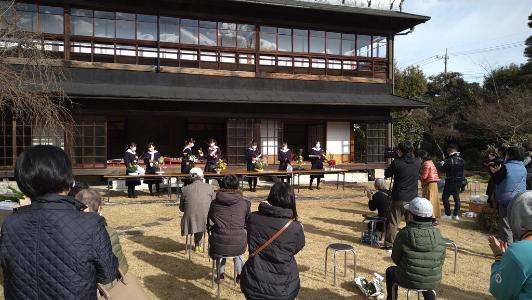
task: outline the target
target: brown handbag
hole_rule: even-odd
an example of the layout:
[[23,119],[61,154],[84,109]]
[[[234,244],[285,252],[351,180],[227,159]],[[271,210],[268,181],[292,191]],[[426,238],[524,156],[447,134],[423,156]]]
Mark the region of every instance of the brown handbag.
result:
[[125,275],[120,271],[121,278],[114,281],[108,285],[97,284],[98,296],[98,300],[148,300],[150,299],[142,287],[138,279],[130,272]]
[[250,258],[255,256],[256,255],[270,244],[275,240],[292,224],[294,220],[292,219],[291,219],[277,232],[267,241],[257,249],[250,255]]

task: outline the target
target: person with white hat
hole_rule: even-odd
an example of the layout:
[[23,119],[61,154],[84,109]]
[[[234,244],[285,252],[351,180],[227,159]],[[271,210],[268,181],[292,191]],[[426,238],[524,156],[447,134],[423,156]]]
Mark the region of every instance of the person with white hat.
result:
[[203,182],[203,170],[195,167],[190,170],[190,174],[192,178],[192,183],[184,187],[183,188],[179,206],[180,211],[184,212],[181,222],[181,235],[184,236],[190,234],[194,234],[195,252],[200,252],[201,248],[200,245],[203,237],[203,233],[207,231],[207,217],[212,200],[214,200],[216,195],[212,185]]
[[393,284],[397,283],[402,287],[410,289],[420,289],[424,290],[423,295],[424,299],[436,299],[436,294],[434,290],[440,283],[442,276],[442,267],[445,256],[445,243],[439,230],[432,223],[433,208],[431,202],[424,198],[416,197],[406,204],[405,209],[412,215],[412,220],[408,221],[406,227],[400,230],[394,241],[392,252],[392,259],[397,266],[392,266],[386,269],[387,300],[392,299]]

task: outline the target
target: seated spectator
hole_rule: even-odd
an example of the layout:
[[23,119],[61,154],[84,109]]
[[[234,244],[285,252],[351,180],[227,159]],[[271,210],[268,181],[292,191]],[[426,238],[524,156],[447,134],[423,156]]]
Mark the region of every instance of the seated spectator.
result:
[[75,181],[72,188],[70,190],[68,194],[68,196],[73,197],[75,197],[79,191],[84,190],[82,189],[87,189],[90,187],[86,182],[76,181]]
[[506,243],[500,241],[492,235],[488,238],[490,246],[495,257],[495,261],[491,266],[490,293],[497,299],[532,299],[532,210],[532,191],[527,191],[516,196],[509,205],[508,210],[508,220],[516,242],[508,248]]
[[[250,257],[246,263],[242,272],[241,289],[247,299],[294,299],[298,294],[300,287],[299,273],[296,261],[294,256],[303,249],[305,242],[303,227],[301,223],[297,221],[296,203],[293,188],[287,183],[278,182],[272,187],[266,202],[260,203],[258,210],[250,215],[247,222],[248,236],[248,246]],[[283,229],[285,229],[276,239],[267,244],[271,238]],[[266,248],[260,248],[266,244]]]
[[88,188],[79,190],[74,196],[76,200],[80,201],[82,203],[87,207],[84,211],[86,212],[95,213],[102,216],[106,229],[111,241],[112,250],[118,260],[119,266],[120,271],[125,275],[128,271],[128,264],[125,256],[122,251],[122,246],[121,246],[118,234],[115,229],[107,225],[107,223],[105,219],[102,215],[101,196],[99,192],[93,189]]
[[17,159],[15,167],[15,179],[21,191],[31,199],[31,204],[20,208],[3,222],[0,243],[0,261],[4,275],[4,293],[5,299],[83,299],[96,299],[96,283],[108,284],[118,276],[118,261],[112,251],[111,242],[103,220],[99,215],[81,212],[86,206],[67,195],[73,182],[71,163],[65,152],[56,146],[41,145],[32,147],[24,151]]
[[192,179],[192,183],[183,187],[179,207],[180,211],[184,212],[181,222],[181,235],[184,236],[190,234],[194,234],[195,252],[201,252],[201,243],[204,234],[207,230],[207,217],[212,200],[215,198],[215,192],[213,186],[203,182],[203,171],[199,168],[192,168],[190,172]]
[[439,230],[432,223],[432,218],[433,210],[430,201],[424,198],[417,197],[404,207],[411,213],[413,220],[408,221],[405,228],[401,229],[397,235],[393,245],[392,254],[392,259],[396,266],[387,267],[386,274],[387,300],[392,300],[392,289],[394,284],[397,283],[402,287],[412,289],[422,289],[427,290],[423,294],[424,299],[436,299],[436,295],[433,290],[439,285],[442,277],[442,267],[445,256],[445,244]]
[[223,257],[234,257],[234,263],[236,267],[237,275],[237,282],[239,281],[243,263],[243,255],[246,249],[246,219],[250,212],[250,202],[244,198],[241,190],[239,190],[239,180],[237,176],[233,175],[225,175],[221,182],[221,188],[216,194],[216,198],[211,204],[208,214],[209,229],[210,233],[209,242],[209,255],[216,260],[218,267],[217,281],[223,280],[225,271],[225,259],[219,260]]
[[[369,200],[368,204],[369,210],[373,211],[377,210],[377,216],[383,218],[387,218],[387,213],[390,203],[388,192],[385,185],[385,180],[381,178],[376,178],[374,185],[376,192],[374,192],[367,190],[366,194]],[[376,228],[380,232],[384,232],[384,223],[378,222]],[[367,214],[363,214],[364,217],[371,217]],[[368,224],[368,229],[371,229],[371,223]]]

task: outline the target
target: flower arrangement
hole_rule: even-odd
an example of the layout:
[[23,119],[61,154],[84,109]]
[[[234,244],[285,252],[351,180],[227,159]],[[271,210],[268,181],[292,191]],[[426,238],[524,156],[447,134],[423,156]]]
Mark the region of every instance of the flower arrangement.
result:
[[216,162],[214,166],[214,170],[219,174],[222,171],[226,170],[227,166],[227,164],[224,160],[220,159],[217,161]]
[[4,194],[0,195],[0,201],[4,201],[9,200],[19,202],[26,197],[25,196],[22,192],[21,192],[14,188],[10,186],[7,186],[7,190],[11,193],[7,194]]
[[296,158],[296,163],[297,169],[301,170],[302,169],[303,159],[303,149],[299,148],[298,151]]
[[336,166],[336,162],[334,158],[334,155],[330,153],[327,154],[327,158],[326,160],[329,166],[329,167],[334,168]]
[[138,164],[136,160],[132,162],[127,165],[127,171],[128,175],[130,173],[138,173]]
[[256,171],[262,172],[267,165],[267,163],[262,156],[259,156],[254,164],[255,166]]

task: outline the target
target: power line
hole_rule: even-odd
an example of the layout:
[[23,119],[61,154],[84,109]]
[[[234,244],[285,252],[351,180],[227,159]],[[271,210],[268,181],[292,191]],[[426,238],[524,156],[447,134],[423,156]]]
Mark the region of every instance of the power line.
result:
[[458,52],[453,52],[448,55],[456,56],[467,55],[483,53],[488,52],[504,50],[522,46],[525,44],[523,41],[519,41],[521,42],[516,42],[487,47],[485,48],[481,48],[466,50]]

